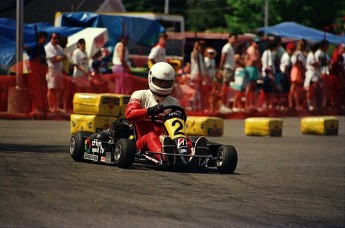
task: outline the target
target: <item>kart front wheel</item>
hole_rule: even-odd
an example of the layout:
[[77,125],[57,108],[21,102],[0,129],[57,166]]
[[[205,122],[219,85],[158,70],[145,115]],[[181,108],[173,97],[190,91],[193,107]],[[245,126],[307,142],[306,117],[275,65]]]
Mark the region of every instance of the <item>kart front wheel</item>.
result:
[[78,161],[78,162],[83,160],[84,150],[85,150],[84,147],[85,143],[84,142],[85,138],[93,134],[92,132],[84,131],[79,131],[72,135],[72,136],[70,140],[70,154],[74,161]]
[[116,165],[121,168],[130,168],[132,165],[134,161],[136,152],[136,148],[135,144],[132,140],[124,138],[122,138],[116,143],[114,151],[114,160]]
[[220,173],[223,173],[230,174],[234,172],[236,168],[238,159],[236,149],[231,145],[224,145],[220,146],[217,152],[217,168]]

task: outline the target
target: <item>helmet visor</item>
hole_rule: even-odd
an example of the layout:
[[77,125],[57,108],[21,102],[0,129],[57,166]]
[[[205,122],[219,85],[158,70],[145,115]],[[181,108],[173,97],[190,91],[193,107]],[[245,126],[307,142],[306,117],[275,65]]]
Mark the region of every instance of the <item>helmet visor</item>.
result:
[[153,84],[154,84],[159,87],[164,88],[169,88],[173,87],[174,84],[174,80],[164,80],[153,77],[152,80]]

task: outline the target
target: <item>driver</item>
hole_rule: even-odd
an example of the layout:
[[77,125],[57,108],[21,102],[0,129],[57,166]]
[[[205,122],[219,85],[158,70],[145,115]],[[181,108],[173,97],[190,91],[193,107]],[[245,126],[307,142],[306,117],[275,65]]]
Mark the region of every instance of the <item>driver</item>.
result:
[[[165,62],[158,62],[151,67],[148,74],[148,79],[149,89],[134,91],[126,108],[126,118],[131,121],[134,121],[136,130],[137,138],[136,146],[138,150],[143,151],[162,152],[162,144],[160,137],[164,132],[164,127],[155,125],[150,119],[150,117],[158,113],[165,106],[171,105],[180,106],[178,100],[170,95],[173,89],[175,81],[175,72],[173,67],[169,64]],[[165,137],[161,139],[165,145],[175,145],[170,137]],[[155,154],[155,159],[160,160],[160,154]],[[191,148],[192,144],[188,139],[188,147]]]

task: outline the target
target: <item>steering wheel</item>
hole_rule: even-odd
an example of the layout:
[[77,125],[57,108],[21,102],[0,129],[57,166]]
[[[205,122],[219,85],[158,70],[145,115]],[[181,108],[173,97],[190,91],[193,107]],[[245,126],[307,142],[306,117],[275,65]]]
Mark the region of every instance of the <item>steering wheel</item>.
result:
[[182,117],[185,121],[187,117],[186,116],[185,111],[181,106],[173,105],[168,105],[166,106],[162,106],[162,108],[158,110],[154,113],[155,114],[149,117],[151,117],[151,121],[155,124],[159,126],[163,126],[164,125],[163,123],[164,121],[162,117],[160,116],[157,115],[161,113],[162,113],[166,110],[170,110],[171,108],[171,112],[173,112],[178,111],[182,113]]

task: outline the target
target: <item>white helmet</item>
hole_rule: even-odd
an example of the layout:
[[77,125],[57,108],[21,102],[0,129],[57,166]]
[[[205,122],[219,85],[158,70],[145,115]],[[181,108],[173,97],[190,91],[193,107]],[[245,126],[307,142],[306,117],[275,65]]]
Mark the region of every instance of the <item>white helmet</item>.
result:
[[170,95],[173,89],[174,85],[175,75],[175,71],[173,67],[169,64],[165,62],[158,62],[153,65],[150,69],[148,75],[149,89],[156,95],[164,97]]

